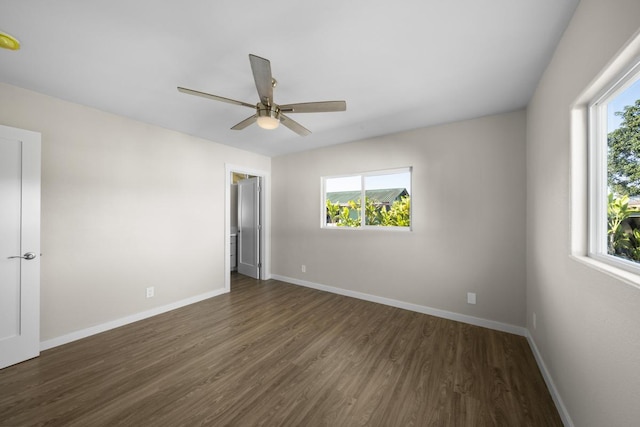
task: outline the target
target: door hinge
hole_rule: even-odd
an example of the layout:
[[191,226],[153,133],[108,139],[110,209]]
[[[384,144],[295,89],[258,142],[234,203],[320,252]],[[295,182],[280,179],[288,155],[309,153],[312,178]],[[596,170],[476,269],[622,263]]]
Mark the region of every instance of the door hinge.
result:
[[262,267],[262,263],[258,263],[258,268],[261,268]]

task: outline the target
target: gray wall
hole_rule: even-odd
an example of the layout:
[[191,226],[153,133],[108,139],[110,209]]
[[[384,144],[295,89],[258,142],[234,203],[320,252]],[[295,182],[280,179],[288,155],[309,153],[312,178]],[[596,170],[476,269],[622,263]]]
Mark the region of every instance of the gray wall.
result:
[[[277,275],[482,318],[519,326],[525,324],[525,112],[519,111],[381,137],[272,159],[273,199],[272,272]],[[413,232],[404,232],[332,229],[321,229],[321,176],[413,166]],[[477,292],[477,305],[466,304],[467,292]],[[306,264],[306,273],[301,272],[301,264]]]
[[237,231],[238,219],[238,184],[230,184],[230,225],[232,233]]
[[[528,327],[575,426],[637,426],[640,418],[640,289],[592,268],[571,255],[571,200],[585,200],[584,182],[576,181],[572,190],[571,171],[585,170],[585,163],[571,165],[571,135],[570,111],[571,106],[640,27],[640,2],[636,0],[582,0],[528,108],[527,123],[527,299]],[[583,150],[587,140],[583,137],[573,151]],[[533,329],[532,318],[534,311],[537,316],[537,328]],[[576,234],[585,234],[584,227],[576,226]],[[574,240],[584,242],[584,236],[573,235]],[[584,218],[574,217],[577,225],[584,223]]]
[[[42,180],[41,339],[46,340],[224,288],[225,162],[267,171],[271,168],[269,158],[131,120],[0,83],[0,124],[42,132]],[[145,299],[146,286],[155,286],[156,297]]]

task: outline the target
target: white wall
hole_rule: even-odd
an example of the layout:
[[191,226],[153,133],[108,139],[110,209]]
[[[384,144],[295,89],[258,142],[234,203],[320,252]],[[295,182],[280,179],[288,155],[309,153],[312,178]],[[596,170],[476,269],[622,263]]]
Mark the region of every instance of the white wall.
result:
[[[571,171],[584,169],[584,165],[571,165],[570,134],[570,110],[572,105],[628,40],[640,27],[640,2],[636,0],[582,0],[543,77],[528,109],[527,120],[527,324],[570,417],[576,426],[637,426],[640,419],[640,290],[584,265],[571,255],[571,195],[584,195],[584,188],[574,188],[571,194]],[[537,329],[533,329],[532,318],[534,311],[537,316]],[[584,233],[584,228],[576,227],[578,233]]]
[[[160,128],[0,83],[0,124],[42,132],[42,222],[41,339],[47,340],[155,308],[224,288],[224,208],[225,162],[262,170],[271,170],[269,158]],[[155,286],[156,297],[145,299],[146,286]]]
[[[520,111],[445,125],[421,129],[272,159],[273,194],[272,201],[272,271],[275,275],[406,302],[523,327],[525,320],[525,113]],[[333,229],[321,229],[321,176],[413,166],[413,232],[400,232]],[[477,292],[477,305],[466,304],[467,292]],[[301,272],[301,264],[306,264],[306,273]]]

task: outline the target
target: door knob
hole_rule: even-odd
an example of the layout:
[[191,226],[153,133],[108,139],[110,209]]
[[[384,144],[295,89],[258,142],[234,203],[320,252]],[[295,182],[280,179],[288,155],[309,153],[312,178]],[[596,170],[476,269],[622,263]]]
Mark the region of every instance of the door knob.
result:
[[36,258],[36,254],[32,252],[28,252],[21,256],[12,256],[8,257],[8,259],[17,258],[21,258],[27,260],[31,260],[35,258]]

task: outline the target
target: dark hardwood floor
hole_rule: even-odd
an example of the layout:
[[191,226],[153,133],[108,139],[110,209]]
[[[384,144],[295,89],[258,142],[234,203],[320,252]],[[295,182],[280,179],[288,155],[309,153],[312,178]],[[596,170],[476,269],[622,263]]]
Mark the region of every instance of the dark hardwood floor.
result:
[[526,340],[522,337],[275,281],[258,282],[234,273],[231,293],[43,352],[40,357],[0,371],[0,426],[197,426],[202,425],[267,426],[562,426],[561,422]]

